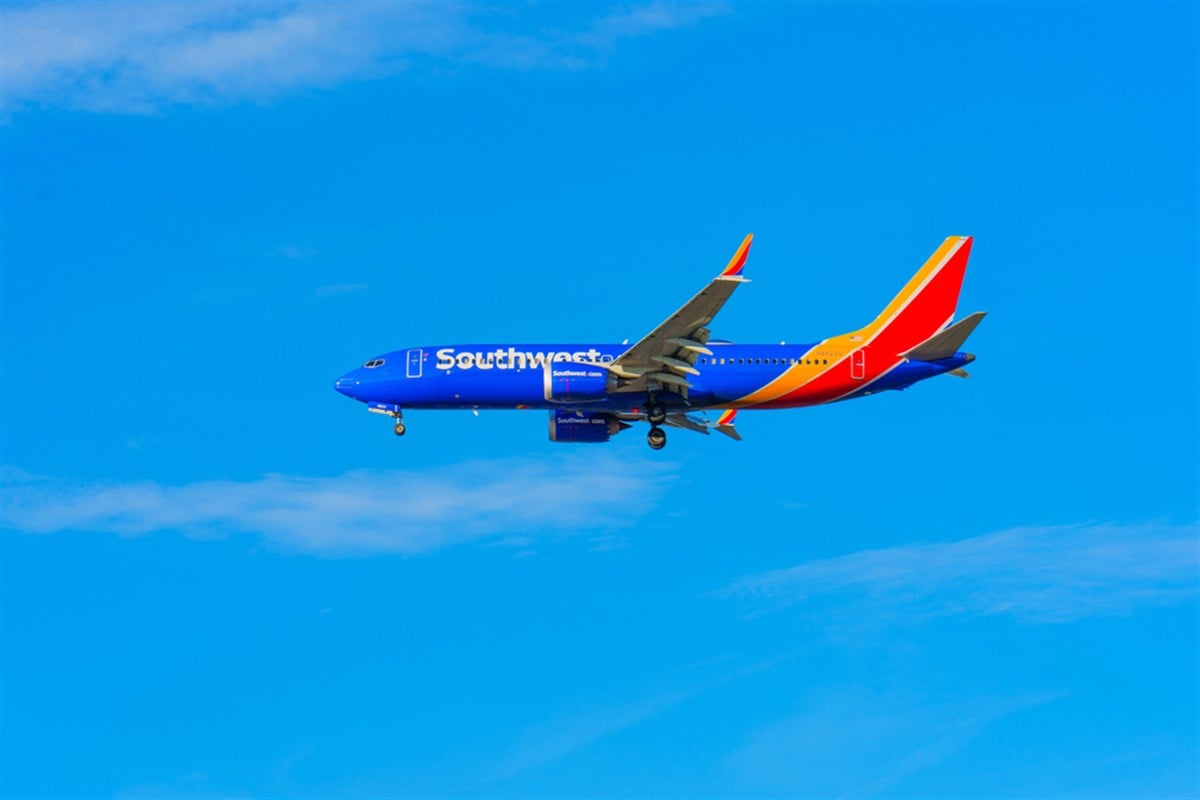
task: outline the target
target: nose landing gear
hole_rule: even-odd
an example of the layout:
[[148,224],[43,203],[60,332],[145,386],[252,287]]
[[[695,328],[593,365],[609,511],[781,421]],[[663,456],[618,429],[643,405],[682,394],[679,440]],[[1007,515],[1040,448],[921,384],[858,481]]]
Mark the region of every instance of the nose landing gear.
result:
[[368,411],[379,414],[388,416],[394,420],[394,425],[393,430],[396,436],[403,436],[406,432],[406,427],[403,420],[401,407],[396,404],[373,403],[368,406]]

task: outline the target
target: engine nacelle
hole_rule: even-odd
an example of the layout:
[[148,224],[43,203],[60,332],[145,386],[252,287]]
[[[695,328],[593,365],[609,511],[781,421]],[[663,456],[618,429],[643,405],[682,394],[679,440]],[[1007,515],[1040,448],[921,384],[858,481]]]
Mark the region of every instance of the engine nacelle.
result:
[[544,396],[547,401],[559,403],[595,402],[603,399],[607,396],[610,386],[610,377],[608,371],[595,365],[577,362],[556,362],[545,365],[544,377]]
[[606,414],[590,412],[577,412],[557,409],[549,412],[549,440],[556,442],[586,443],[607,442],[612,435],[629,426]]

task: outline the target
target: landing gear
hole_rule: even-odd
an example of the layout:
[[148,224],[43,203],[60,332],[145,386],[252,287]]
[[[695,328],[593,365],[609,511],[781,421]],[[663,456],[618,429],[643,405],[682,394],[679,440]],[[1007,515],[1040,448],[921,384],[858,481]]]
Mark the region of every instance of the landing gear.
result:
[[661,428],[653,425],[647,435],[647,442],[651,449],[656,450],[660,450],[665,446],[667,437],[665,431]]
[[372,403],[367,407],[370,412],[381,414],[391,417],[394,421],[394,425],[393,430],[396,436],[403,436],[406,432],[406,427],[403,420],[400,406],[395,404]]
[[666,419],[667,413],[663,406],[654,400],[650,400],[646,405],[647,419],[650,424],[656,427],[662,424]]

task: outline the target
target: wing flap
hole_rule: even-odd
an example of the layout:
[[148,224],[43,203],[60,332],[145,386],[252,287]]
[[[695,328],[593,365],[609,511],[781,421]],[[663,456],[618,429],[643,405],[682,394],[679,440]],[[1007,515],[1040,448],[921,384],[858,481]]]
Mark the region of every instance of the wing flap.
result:
[[703,289],[663,322],[607,366],[616,375],[629,381],[616,391],[646,391],[648,382],[656,380],[661,384],[680,389],[685,393],[689,385],[683,376],[699,374],[694,365],[697,355],[712,353],[706,346],[710,332],[707,327],[739,285],[747,280],[741,275],[753,238],[752,234],[746,236],[726,268]]

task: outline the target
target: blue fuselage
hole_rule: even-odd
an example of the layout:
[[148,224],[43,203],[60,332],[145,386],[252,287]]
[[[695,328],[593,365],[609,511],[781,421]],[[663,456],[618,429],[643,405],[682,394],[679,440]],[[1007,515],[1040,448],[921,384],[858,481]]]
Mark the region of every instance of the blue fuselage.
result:
[[[605,393],[584,399],[555,397],[549,386],[549,371],[577,367],[594,377],[608,375],[599,365],[610,363],[629,348],[622,344],[570,345],[488,345],[427,346],[385,353],[337,380],[337,391],[375,407],[414,409],[477,408],[481,409],[566,408],[619,412],[640,409],[646,401],[645,391]],[[687,378],[691,385],[686,398],[668,389],[658,394],[666,407],[695,409],[739,407],[738,401],[771,384],[787,370],[820,358],[814,345],[745,345],[710,342],[711,355],[702,356],[694,366],[700,374]],[[846,362],[848,393],[839,400],[900,388],[963,366],[972,358],[961,352],[934,362],[904,361],[868,383],[855,385]]]

